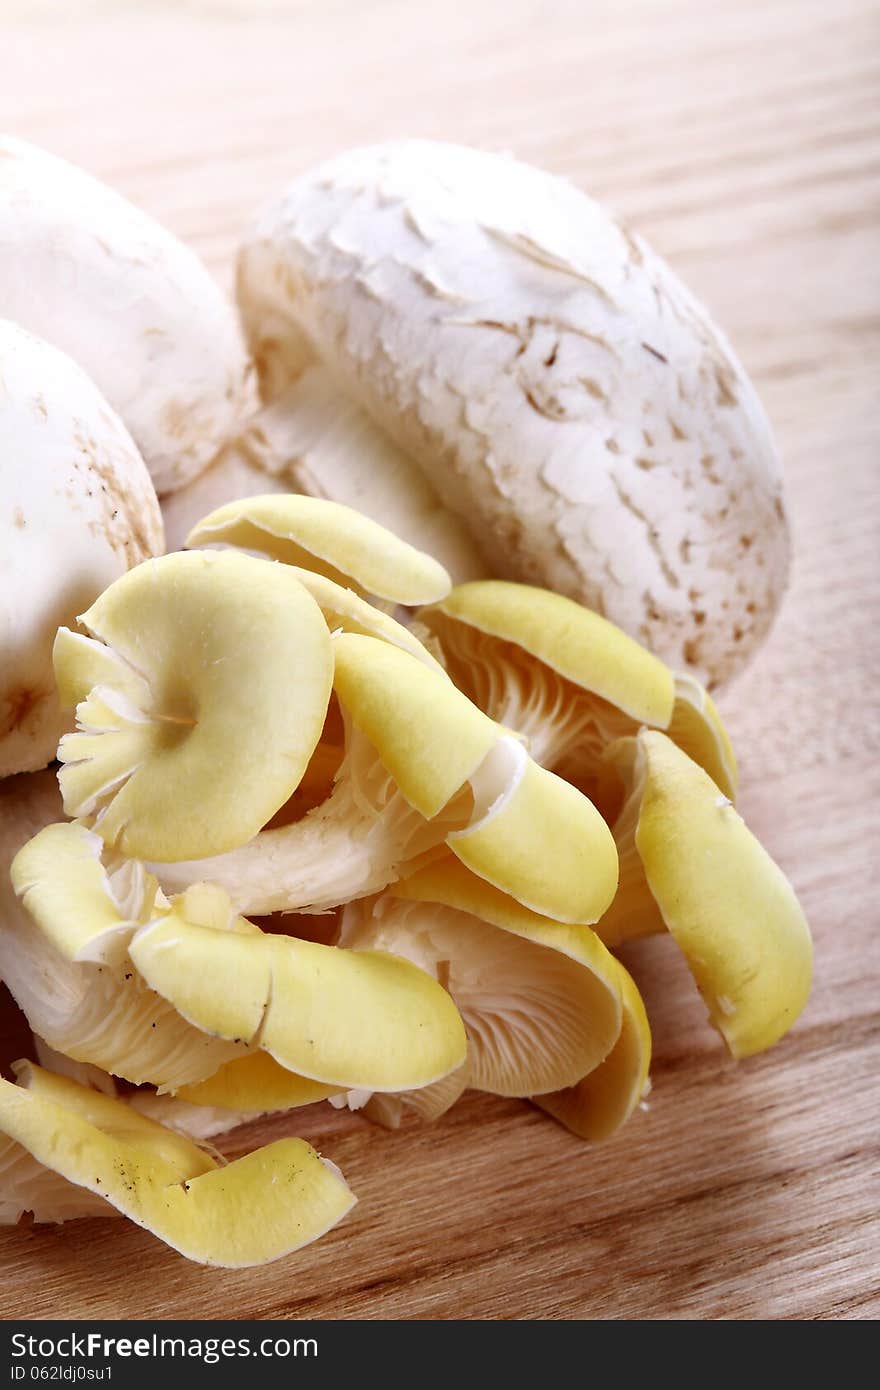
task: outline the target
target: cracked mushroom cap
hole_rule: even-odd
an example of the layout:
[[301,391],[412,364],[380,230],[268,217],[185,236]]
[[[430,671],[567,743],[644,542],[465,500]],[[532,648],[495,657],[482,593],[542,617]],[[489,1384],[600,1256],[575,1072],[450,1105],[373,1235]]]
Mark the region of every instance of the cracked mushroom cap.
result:
[[791,1028],[807,1003],[812,977],[812,945],[809,927],[791,885],[711,778],[663,733],[643,730],[635,740],[626,739],[609,752],[626,787],[626,798],[615,828],[621,867],[620,892],[596,931],[611,946],[626,938],[668,930],[684,956],[715,1025],[734,1057],[741,1058],[768,1049]]
[[787,581],[789,550],[779,463],[764,409],[730,346],[703,308],[645,243],[618,225],[602,207],[565,181],[498,154],[422,140],[405,140],[347,152],[301,177],[258,218],[238,257],[238,299],[265,396],[272,397],[318,358],[339,385],[413,459],[450,512],[464,519],[494,574],[558,590],[602,613],[665,659],[715,685],[735,673],[766,634]]
[[458,585],[441,601],[418,611],[418,627],[436,640],[451,678],[486,714],[527,737],[530,753],[537,761],[586,789],[602,777],[602,750],[618,738],[634,734],[642,724],[662,728],[710,773],[725,795],[736,798],[737,770],[732,746],[717,709],[701,684],[691,675],[674,676],[666,665],[616,626],[580,604],[547,590],[496,579]]
[[60,735],[69,725],[58,702],[52,668],[52,644],[57,626],[69,622],[118,576],[163,548],[162,523],[156,496],[144,463],[123,424],[82,370],[61,352],[13,324],[0,320],[0,491],[2,498],[0,557],[0,776],[43,768],[54,756]]
[[[194,1262],[230,1268],[248,1267],[277,1259],[313,1241],[337,1224],[356,1201],[338,1171],[301,1139],[282,1139],[226,1164],[186,1138],[139,1113],[132,1106],[24,1061],[15,1065],[19,1085],[0,1079],[0,1171],[12,1169],[17,1179],[16,1208],[32,1211],[37,1221],[57,1221],[77,1215],[96,1215],[105,1202]],[[81,1191],[66,1197],[62,1183]]]
[[76,706],[78,731],[64,737],[57,752],[64,765],[59,775],[67,814],[91,818],[104,841],[128,856],[171,861],[220,853],[249,841],[297,788],[320,737],[331,690],[333,662],[329,629],[316,603],[288,568],[243,555],[202,551],[167,555],[140,566],[109,587],[80,619],[90,638],[61,628],[55,643],[55,671],[63,703]]
[[248,365],[233,308],[196,255],[163,227],[108,187],[67,162],[22,141],[0,136],[0,315],[17,322],[69,354],[89,373],[134,437],[159,493],[175,489],[204,469],[245,412]]
[[[444,980],[464,1019],[469,1038],[466,1085],[495,1094],[524,1097],[573,1085],[609,1057],[621,1031],[621,1000],[617,964],[588,925],[563,926],[526,909],[448,858],[431,865],[395,885],[352,925],[343,940],[356,951],[373,948],[395,951]],[[452,1091],[448,1104],[458,1098]]]

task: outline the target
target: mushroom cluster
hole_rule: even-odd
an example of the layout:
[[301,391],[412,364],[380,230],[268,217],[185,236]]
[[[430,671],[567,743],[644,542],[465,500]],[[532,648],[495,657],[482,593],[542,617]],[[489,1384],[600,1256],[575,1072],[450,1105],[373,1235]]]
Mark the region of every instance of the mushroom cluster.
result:
[[810,984],[810,935],[790,886],[735,813],[736,764],[717,710],[693,678],[680,678],[609,622],[565,597],[499,580],[454,587],[442,565],[374,522],[334,501],[270,494],[231,502],[196,525],[185,550],[146,560],[120,576],[53,643],[58,698],[76,722],[58,743],[59,771],[4,782],[0,970],[52,1064],[22,1065],[0,1095],[7,1220],[29,1209],[39,1221],[120,1210],[193,1259],[227,1265],[269,1260],[317,1236],[345,1214],[353,1199],[338,1172],[298,1140],[283,1140],[224,1168],[198,1143],[249,1116],[331,1100],[394,1128],[406,1112],[436,1120],[468,1089],[530,1099],[586,1140],[611,1136],[645,1095],[651,1034],[637,986],[610,948],[631,937],[667,929],[685,956],[715,1024],[736,1057],[770,1046],[799,1015]]
[[124,1214],[194,1261],[236,1268],[282,1257],[336,1225],[356,1200],[336,1167],[299,1139],[283,1138],[227,1164],[208,1141],[246,1118],[330,1101],[388,1127],[440,1118],[468,1089],[530,1101],[588,1142],[610,1138],[637,1108],[648,1087],[652,1036],[638,986],[615,953],[623,942],[665,931],[683,955],[718,1033],[737,1059],[772,1046],[803,1010],[812,977],[810,931],[789,883],[738,816],[735,754],[707,687],[729,677],[766,631],[785,581],[788,548],[777,461],[759,403],[723,338],[664,265],[581,193],[510,160],[423,141],[348,154],[300,180],[259,222],[240,252],[236,314],[190,251],[123,199],[65,163],[15,140],[0,140],[0,479],[6,540],[0,563],[0,975],[31,1030],[36,1061],[18,1060],[0,1086],[0,1223]]

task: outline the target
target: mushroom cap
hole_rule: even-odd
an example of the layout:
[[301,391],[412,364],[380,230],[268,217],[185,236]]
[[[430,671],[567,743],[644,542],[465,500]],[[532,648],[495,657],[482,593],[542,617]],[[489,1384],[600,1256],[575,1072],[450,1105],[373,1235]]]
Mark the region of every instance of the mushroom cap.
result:
[[77,705],[78,732],[64,736],[58,751],[65,765],[59,776],[68,814],[93,817],[101,838],[127,855],[165,861],[198,858],[235,848],[253,837],[294,791],[320,738],[331,689],[333,666],[330,635],[319,607],[288,568],[240,554],[202,551],[170,554],[137,567],[108,588],[80,619],[92,638],[61,630],[55,644],[55,665],[62,696]]
[[237,1269],[279,1258],[321,1236],[349,1211],[355,1199],[339,1173],[302,1140],[284,1138],[224,1166],[198,1145],[141,1114],[131,1106],[25,1062],[16,1064],[20,1085],[0,1079],[0,1130],[25,1153],[75,1186],[89,1190],[190,1259],[210,1265]]
[[197,256],[162,226],[111,189],[69,163],[18,139],[0,136],[0,312],[68,353],[88,372],[126,424],[145,459],[158,493],[174,489],[203,470],[241,418],[246,408],[248,364],[234,310]]
[[264,933],[245,918],[235,918],[229,931],[192,919],[189,906],[190,891],[172,902],[171,911],[138,931],[129,948],[130,958],[145,980],[195,1026],[213,1035],[239,1042],[253,1042],[300,1078],[329,1083],[338,1089],[401,1090],[429,1084],[462,1065],[466,1050],[464,1027],[451,999],[435,980],[406,961],[379,951],[354,952],[291,937]]
[[624,774],[631,784],[630,800],[637,800],[638,816],[634,834],[635,846],[653,906],[684,955],[714,1023],[734,1057],[742,1058],[771,1047],[794,1023],[807,1003],[812,977],[812,945],[809,927],[790,883],[707,773],[662,733],[645,730],[637,737],[634,757],[626,746],[620,750]]
[[239,255],[237,297],[265,396],[276,394],[317,356],[378,424],[417,462],[449,510],[465,519],[495,574],[556,589],[602,613],[670,662],[717,684],[738,670],[768,630],[787,580],[789,550],[779,463],[764,410],[730,346],[702,307],[647,245],[617,224],[601,206],[563,180],[504,156],[423,140],[406,140],[348,152],[301,177],[258,218]]
[[59,706],[52,669],[52,644],[58,625],[68,623],[119,575],[163,548],[163,529],[157,500],[148,472],[127,430],[82,369],[58,350],[15,325],[0,320],[0,490],[3,501],[0,563],[0,776],[43,768],[54,756],[60,735],[70,724]]
[[622,1007],[622,1025],[617,1041],[606,1058],[575,1085],[552,1094],[532,1097],[536,1104],[581,1138],[595,1142],[609,1138],[625,1123],[648,1090],[652,1043],[649,1024],[643,1001],[635,982],[621,963],[614,959],[619,982]]
[[606,1059],[616,1042],[622,1022],[617,964],[587,925],[563,926],[527,909],[449,859],[436,862],[394,885],[354,930],[349,942],[359,951],[370,946],[395,951],[442,975],[465,1020],[469,1038],[467,1085],[501,1095],[526,1096],[574,1083]]
[[450,576],[436,560],[397,537],[392,531],[349,507],[332,501],[293,494],[267,494],[231,501],[200,520],[185,540],[188,548],[220,543],[259,552],[284,563],[310,570],[346,587],[398,604],[416,606],[445,596],[451,588]]
[[461,624],[487,636],[513,644],[578,687],[607,701],[637,721],[666,728],[672,715],[675,695],[673,676],[665,664],[610,621],[570,599],[538,587],[487,579],[458,585],[442,600],[419,611],[418,620],[441,637],[448,624]]

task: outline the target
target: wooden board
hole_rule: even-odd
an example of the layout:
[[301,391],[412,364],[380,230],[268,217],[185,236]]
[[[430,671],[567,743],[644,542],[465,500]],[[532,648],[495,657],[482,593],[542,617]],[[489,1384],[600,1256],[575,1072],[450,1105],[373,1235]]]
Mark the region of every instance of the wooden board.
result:
[[63,4],[0,2],[0,126],[47,145],[107,178],[189,240],[228,284],[236,240],[255,206],[313,161],[345,145],[407,132],[501,146],[572,178],[619,210],[663,251],[728,329],[763,393],[785,455],[796,544],[794,582],[781,620],[753,668],[721,700],[743,762],[743,811],[796,884],[816,932],[815,996],[795,1032],[768,1056],[737,1066],[725,1059],[670,943],[658,940],[629,954],[655,1022],[656,1055],[650,1104],[614,1143],[590,1150],[527,1105],[471,1096],[436,1128],[390,1135],[323,1106],[284,1125],[255,1125],[235,1138],[240,1149],[282,1129],[307,1134],[343,1167],[361,1202],[344,1225],[304,1254],[260,1271],[229,1273],[194,1268],[133,1227],[114,1222],[9,1231],[0,1240],[2,1302],[7,1316],[466,1318],[865,1317],[878,1314],[880,1052],[876,824],[879,737],[877,375],[880,308],[879,9],[867,0],[630,0],[472,0],[462,5],[390,0],[327,0],[323,3]]

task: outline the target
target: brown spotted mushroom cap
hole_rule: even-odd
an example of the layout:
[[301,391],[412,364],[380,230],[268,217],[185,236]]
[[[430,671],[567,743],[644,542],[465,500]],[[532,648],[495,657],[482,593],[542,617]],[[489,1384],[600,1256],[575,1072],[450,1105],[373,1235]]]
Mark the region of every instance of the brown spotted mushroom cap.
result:
[[273,397],[317,359],[326,365],[348,399],[355,400],[418,465],[449,511],[465,520],[494,575],[547,586],[593,607],[670,662],[716,684],[734,674],[767,631],[786,583],[789,548],[778,459],[762,405],[726,340],[691,294],[642,240],[623,229],[596,203],[566,182],[507,157],[429,141],[402,141],[349,152],[302,177],[260,217],[239,256],[239,302],[265,396]]

